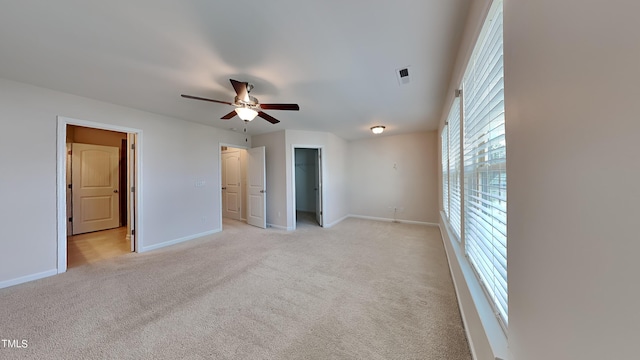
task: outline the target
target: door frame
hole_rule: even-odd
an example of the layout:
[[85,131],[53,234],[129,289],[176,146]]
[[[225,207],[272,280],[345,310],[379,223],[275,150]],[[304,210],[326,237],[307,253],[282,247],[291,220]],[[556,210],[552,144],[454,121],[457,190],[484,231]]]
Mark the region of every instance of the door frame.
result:
[[295,149],[317,149],[320,157],[320,161],[318,164],[321,176],[321,184],[319,188],[321,203],[320,210],[322,213],[322,224],[319,224],[320,227],[324,227],[326,214],[325,209],[326,201],[325,190],[326,178],[325,153],[323,145],[311,145],[293,144],[291,147],[291,185],[290,194],[291,202],[289,205],[291,212],[290,218],[292,225],[291,230],[295,230],[297,228],[296,203],[296,191],[295,168]]
[[[218,155],[218,184],[220,184],[219,189],[219,218],[220,230],[222,231],[224,230],[223,223],[223,217],[222,215],[223,211],[222,196],[223,198],[222,189],[222,147],[241,149],[246,150],[251,149],[248,147],[235,144],[219,142],[218,149],[217,147]],[[242,186],[247,186],[243,182]],[[245,206],[247,204],[242,204]]]
[[131,185],[136,188],[133,194],[135,201],[135,210],[131,215],[136,233],[134,237],[135,247],[137,253],[143,244],[143,236],[142,215],[143,211],[141,186],[142,182],[142,130],[138,129],[90,121],[71,118],[62,116],[57,116],[57,132],[56,149],[57,169],[56,173],[57,203],[57,273],[59,274],[67,271],[67,200],[66,196],[67,192],[67,149],[66,145],[67,131],[67,125],[73,125],[120,132],[130,134],[135,134],[136,140],[134,155],[135,161],[135,165],[128,168],[129,176],[131,172],[135,173],[135,183]]

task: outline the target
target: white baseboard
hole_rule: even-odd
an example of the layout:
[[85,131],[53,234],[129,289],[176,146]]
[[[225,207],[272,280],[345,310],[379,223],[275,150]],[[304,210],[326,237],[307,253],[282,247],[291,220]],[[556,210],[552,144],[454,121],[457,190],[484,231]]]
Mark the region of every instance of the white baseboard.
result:
[[191,240],[221,232],[221,229],[216,229],[209,231],[184,237],[168,241],[158,244],[147,246],[141,247],[139,252],[142,253],[154,250],[173,245]]
[[13,279],[0,282],[0,289],[20,284],[40,279],[58,274],[57,269],[54,269],[42,272],[21,277]]
[[336,225],[341,222],[350,217],[350,215],[346,215],[341,218],[333,222],[328,224],[324,224],[323,227],[325,228],[329,228]]
[[292,228],[287,227],[268,223],[267,226],[267,228],[272,228],[280,230],[291,231],[295,230]]
[[394,219],[389,218],[375,217],[361,215],[351,214],[346,217],[358,218],[361,219],[380,221],[390,222],[394,222],[409,224],[415,224],[427,226],[432,226],[437,227],[440,225],[436,223],[407,220],[399,219],[394,220]]

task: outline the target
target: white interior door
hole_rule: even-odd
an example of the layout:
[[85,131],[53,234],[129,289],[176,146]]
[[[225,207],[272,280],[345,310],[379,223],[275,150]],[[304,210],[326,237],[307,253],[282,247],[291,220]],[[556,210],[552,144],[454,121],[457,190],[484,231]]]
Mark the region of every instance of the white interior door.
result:
[[241,174],[241,165],[240,150],[225,150],[222,154],[222,216],[228,218],[238,220],[242,219],[241,209],[242,199]]
[[315,190],[316,215],[316,219],[319,225],[323,227],[323,215],[322,192],[322,186],[323,188],[322,179],[322,165],[321,159],[322,155],[321,153],[321,149],[317,149],[317,155],[314,166],[315,184],[314,188]]
[[266,228],[266,177],[265,154],[265,146],[247,150],[247,176],[248,180],[247,213],[247,223],[256,227]]
[[72,219],[73,235],[77,234],[113,228],[118,227],[120,218],[119,203],[119,147],[114,147],[73,143],[72,148],[72,182],[73,214]]

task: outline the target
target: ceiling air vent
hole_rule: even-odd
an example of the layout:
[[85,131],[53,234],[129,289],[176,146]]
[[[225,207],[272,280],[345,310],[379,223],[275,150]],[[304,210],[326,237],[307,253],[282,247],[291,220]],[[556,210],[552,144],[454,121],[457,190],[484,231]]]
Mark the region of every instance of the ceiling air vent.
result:
[[400,85],[405,85],[410,83],[410,78],[409,74],[410,66],[407,66],[407,67],[396,69],[396,74],[398,81]]

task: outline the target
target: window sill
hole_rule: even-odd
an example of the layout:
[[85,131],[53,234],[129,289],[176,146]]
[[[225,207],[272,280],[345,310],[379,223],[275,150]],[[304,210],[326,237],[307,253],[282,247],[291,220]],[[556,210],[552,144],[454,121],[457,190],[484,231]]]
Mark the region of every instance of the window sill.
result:
[[449,227],[445,215],[441,212],[440,228],[459,305],[471,351],[474,359],[497,359],[508,360],[508,341],[505,333],[494,313],[492,308],[474,272],[464,254],[464,250]]

